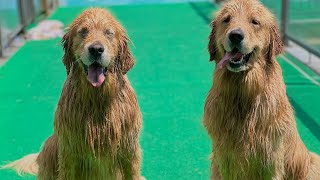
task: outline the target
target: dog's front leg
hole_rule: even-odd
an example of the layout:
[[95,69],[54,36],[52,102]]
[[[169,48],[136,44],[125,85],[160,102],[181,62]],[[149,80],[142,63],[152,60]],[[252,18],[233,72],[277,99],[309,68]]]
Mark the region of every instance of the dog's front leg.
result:
[[[75,142],[74,140],[72,141],[65,136],[60,135],[60,137],[58,137],[58,147],[59,145],[58,154],[58,179],[56,180],[87,180],[92,179],[88,166],[84,166],[83,159],[82,160],[83,154],[79,154],[75,150],[80,148],[75,145],[80,143],[71,144],[70,142]],[[74,136],[69,136],[72,137],[76,137]]]
[[140,148],[139,143],[135,143],[134,145],[130,145],[132,146],[130,147],[123,148],[126,150],[122,150],[118,156],[119,161],[123,178],[125,180],[142,180],[145,178],[141,177],[140,176],[140,170],[141,156],[141,152]]

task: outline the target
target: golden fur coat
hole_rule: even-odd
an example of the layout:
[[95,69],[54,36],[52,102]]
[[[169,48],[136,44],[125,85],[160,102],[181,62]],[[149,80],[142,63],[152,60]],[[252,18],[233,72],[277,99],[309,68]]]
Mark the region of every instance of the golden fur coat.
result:
[[[64,52],[63,62],[67,71],[67,76],[55,114],[54,121],[54,134],[48,138],[39,154],[33,154],[11,163],[4,167],[17,169],[18,173],[24,172],[37,175],[38,180],[137,180],[141,178],[140,173],[141,153],[139,142],[139,134],[142,123],[141,114],[135,93],[128,80],[126,74],[133,66],[135,61],[128,47],[128,38],[122,27],[110,13],[100,8],[91,8],[86,10],[75,19],[64,36],[62,41]],[[88,77],[88,73],[98,76],[102,76],[101,72],[94,68],[104,68],[104,77],[98,84]],[[99,45],[101,56],[93,58],[90,47]],[[97,64],[93,68],[95,72],[88,72],[91,65],[86,63],[93,61]]]
[[[238,72],[232,72],[225,68],[216,67],[214,74],[214,83],[210,90],[205,103],[203,123],[213,141],[212,166],[212,174],[211,179],[233,180],[237,179],[246,180],[257,180],[261,179],[280,180],[286,179],[295,180],[313,180],[320,179],[320,157],[308,151],[298,134],[293,110],[286,94],[286,87],[282,76],[282,72],[275,56],[282,52],[283,47],[273,16],[257,0],[233,0],[222,7],[212,23],[213,28],[209,38],[209,47],[210,59],[219,62],[225,52],[223,44],[231,28],[241,28],[244,32],[245,38],[243,44],[248,49],[253,50],[253,54],[248,64],[250,68],[246,71]],[[255,11],[259,12],[259,16],[255,17]],[[257,18],[252,21],[252,17]]]

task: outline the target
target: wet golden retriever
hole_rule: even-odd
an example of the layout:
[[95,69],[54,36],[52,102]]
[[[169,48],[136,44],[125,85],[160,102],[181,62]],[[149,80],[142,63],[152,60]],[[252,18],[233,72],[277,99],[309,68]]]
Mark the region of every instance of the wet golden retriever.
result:
[[27,156],[6,166],[8,168],[15,168],[18,172],[35,173],[38,180],[117,180],[121,179],[130,180],[140,179],[140,158],[139,133],[141,126],[141,115],[135,94],[126,76],[127,71],[131,69],[135,62],[128,47],[128,38],[123,28],[111,14],[104,9],[92,8],[85,11],[72,22],[62,40],[65,53],[63,59],[67,72],[67,77],[55,114],[53,135],[47,139],[40,153]]
[[211,179],[237,180],[260,180],[264,179],[277,180],[313,180],[320,179],[320,158],[307,150],[298,134],[293,110],[288,100],[280,66],[275,57],[283,51],[283,45],[281,41],[274,17],[258,0],[233,0],[223,6],[216,16],[212,23],[212,31],[210,35],[208,48],[210,55],[210,60],[215,60],[217,65],[214,74],[214,83],[207,97],[204,110],[204,125],[213,141],[212,166],[212,174]]

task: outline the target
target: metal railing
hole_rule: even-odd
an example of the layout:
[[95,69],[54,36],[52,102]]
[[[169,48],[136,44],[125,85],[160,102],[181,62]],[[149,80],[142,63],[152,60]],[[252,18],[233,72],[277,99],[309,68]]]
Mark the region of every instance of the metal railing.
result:
[[288,40],[286,35],[288,30],[288,15],[289,17],[288,11],[289,3],[288,1],[290,0],[282,0],[282,4],[281,8],[282,6],[281,13],[281,31],[282,39],[285,45],[288,45]]

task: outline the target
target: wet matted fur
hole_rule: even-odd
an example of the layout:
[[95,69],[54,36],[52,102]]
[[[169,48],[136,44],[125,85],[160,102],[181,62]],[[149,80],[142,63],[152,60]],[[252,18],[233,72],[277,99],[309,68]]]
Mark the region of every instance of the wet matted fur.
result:
[[[293,110],[286,94],[286,87],[283,80],[281,68],[275,58],[284,50],[273,15],[257,0],[233,0],[222,7],[212,22],[212,31],[209,37],[209,45],[210,61],[215,60],[217,65],[214,74],[214,83],[208,94],[205,104],[203,122],[213,142],[212,164],[211,168],[212,174],[211,179],[238,180],[257,180],[264,179],[281,180],[285,179],[296,180],[313,180],[320,179],[320,160],[319,156],[308,151],[298,134]],[[236,59],[236,63],[243,60],[247,55],[248,61],[243,61],[241,67],[234,69],[231,63]],[[238,41],[234,41],[237,45],[232,44],[230,38],[232,32],[237,34]],[[227,63],[220,63],[223,59]]]
[[63,60],[67,70],[67,76],[55,114],[54,125],[54,134],[48,138],[39,154],[27,156],[6,166],[23,172],[38,174],[37,179],[42,180],[118,180],[122,179],[129,180],[140,180],[140,159],[139,132],[141,128],[141,115],[135,94],[126,76],[127,71],[131,69],[134,64],[134,59],[128,47],[128,38],[123,28],[111,14],[104,9],[92,8],[85,11],[72,22],[62,40],[65,52]]

